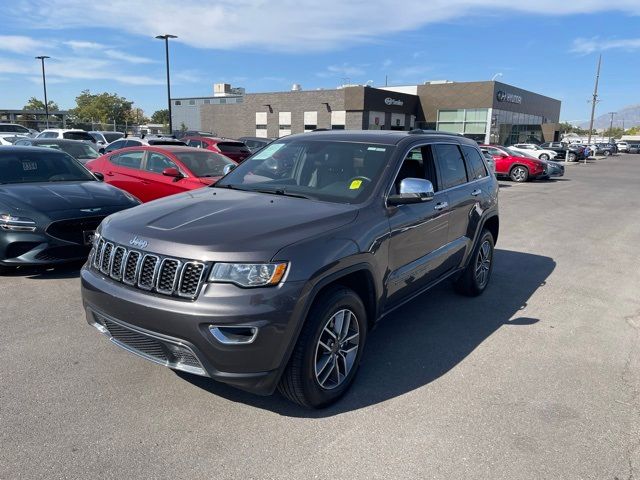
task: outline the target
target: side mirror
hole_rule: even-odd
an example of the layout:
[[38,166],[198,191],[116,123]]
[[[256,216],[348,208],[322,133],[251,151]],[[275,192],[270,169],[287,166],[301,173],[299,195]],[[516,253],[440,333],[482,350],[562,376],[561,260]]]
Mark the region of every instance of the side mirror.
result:
[[390,195],[388,198],[388,205],[398,205],[420,203],[430,201],[433,199],[435,194],[433,185],[429,180],[414,178],[404,178],[400,184],[400,191],[398,194]]
[[104,181],[104,175],[102,173],[98,172],[92,172],[95,178],[99,181]]
[[223,175],[226,175],[232,171],[236,166],[235,164],[228,164],[223,167]]
[[174,168],[166,168],[162,171],[162,175],[170,177],[172,177],[176,180],[173,181],[176,181],[183,177],[183,176],[178,169]]

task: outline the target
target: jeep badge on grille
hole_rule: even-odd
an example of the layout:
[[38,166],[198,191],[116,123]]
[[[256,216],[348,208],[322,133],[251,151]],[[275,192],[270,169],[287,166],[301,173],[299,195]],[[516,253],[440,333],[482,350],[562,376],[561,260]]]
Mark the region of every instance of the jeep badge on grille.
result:
[[137,237],[138,236],[134,236],[129,242],[130,245],[136,247],[143,249],[147,247],[149,242],[145,240]]

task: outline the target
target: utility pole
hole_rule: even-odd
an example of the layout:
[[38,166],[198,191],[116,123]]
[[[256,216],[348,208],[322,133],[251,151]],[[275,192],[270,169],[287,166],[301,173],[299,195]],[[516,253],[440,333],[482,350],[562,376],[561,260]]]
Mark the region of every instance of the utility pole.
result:
[[609,112],[610,117],[611,115],[609,134],[609,142],[613,141],[612,140],[612,136],[613,120],[614,115],[618,114],[615,112]]
[[598,87],[600,72],[602,55],[600,54],[598,62],[595,83],[594,91],[592,99],[592,105],[590,121],[588,136],[588,144],[591,144],[591,138],[593,127],[594,122],[595,110],[597,102],[598,94]]
[[174,39],[178,37],[170,34],[166,34],[164,35],[159,35],[154,38],[164,40],[165,44],[166,73],[167,85],[167,96],[169,121],[168,122],[169,132],[169,136],[173,134],[172,116],[171,99],[170,83],[169,60],[169,39]]

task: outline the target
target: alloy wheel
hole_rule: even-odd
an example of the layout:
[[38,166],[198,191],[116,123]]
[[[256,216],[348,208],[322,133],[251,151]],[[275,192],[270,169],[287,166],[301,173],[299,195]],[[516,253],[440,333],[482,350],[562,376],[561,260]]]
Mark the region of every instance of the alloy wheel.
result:
[[488,281],[492,258],[491,244],[486,240],[481,244],[476,261],[475,277],[479,288],[484,288]]
[[527,175],[527,173],[524,167],[517,167],[513,170],[512,174],[512,178],[517,182],[521,182],[525,180]]
[[318,340],[315,351],[315,366],[314,370],[317,383],[324,389],[330,390],[336,388],[342,384],[348,376],[354,366],[360,343],[359,323],[354,313],[348,309],[342,309],[331,316],[325,324]]

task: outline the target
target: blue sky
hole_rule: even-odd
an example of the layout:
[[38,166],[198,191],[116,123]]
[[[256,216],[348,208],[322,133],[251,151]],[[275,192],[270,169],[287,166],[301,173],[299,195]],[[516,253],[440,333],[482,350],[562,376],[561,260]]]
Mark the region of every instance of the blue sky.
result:
[[43,97],[40,70],[34,55],[50,55],[47,65],[48,96],[63,108],[73,107],[75,96],[82,90],[115,92],[126,97],[149,114],[166,106],[163,42],[152,38],[159,33],[171,33],[180,36],[171,45],[172,97],[210,95],[213,82],[225,81],[253,92],[288,90],[295,81],[305,89],[333,88],[344,82],[384,85],[386,74],[391,85],[410,84],[439,79],[459,81],[486,80],[501,72],[500,81],[563,100],[562,120],[587,120],[597,57],[602,51],[603,61],[598,114],[640,103],[640,0],[568,0],[564,2],[537,0],[521,6],[511,0],[326,0],[322,2],[306,0],[180,0],[112,0],[108,2],[88,2],[77,0],[13,0],[0,16],[0,108],[21,108],[30,96]]

